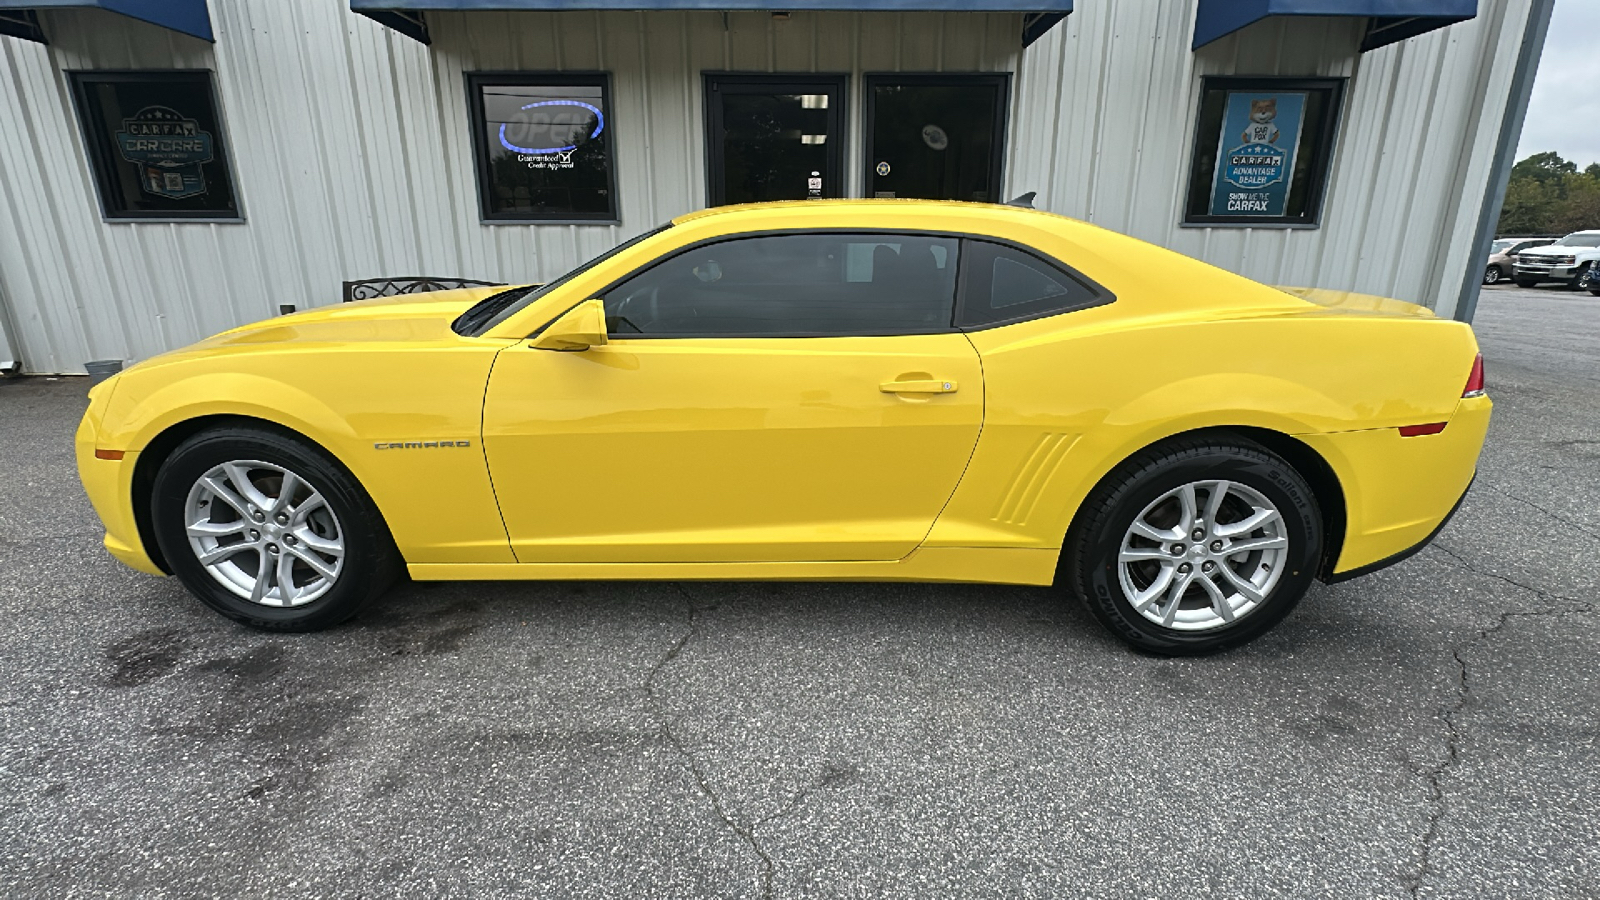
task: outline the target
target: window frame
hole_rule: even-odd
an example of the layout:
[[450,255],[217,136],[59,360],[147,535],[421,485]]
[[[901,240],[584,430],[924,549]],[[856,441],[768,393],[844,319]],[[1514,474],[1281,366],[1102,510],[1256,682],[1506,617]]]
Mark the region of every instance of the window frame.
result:
[[[998,238],[983,236],[969,236],[964,240],[960,268],[958,272],[957,303],[953,321],[955,328],[965,333],[973,333],[1103,306],[1115,302],[1116,298],[1113,293],[1075,268],[1020,243]],[[966,245],[972,243],[984,243],[1010,250],[1027,257],[1086,289],[1091,299],[1058,305],[1024,314],[971,325],[962,325],[967,309],[968,285],[973,273]]]
[[[154,69],[67,69],[69,89],[78,119],[79,131],[98,196],[103,220],[109,223],[157,223],[200,222],[218,224],[239,224],[245,221],[243,193],[237,174],[224,111],[218,95],[216,71],[202,68],[158,68]],[[115,210],[110,198],[120,194],[116,170],[116,150],[110,134],[105,133],[91,103],[88,89],[91,83],[118,82],[183,82],[197,77],[204,81],[216,132],[213,136],[216,160],[227,180],[234,206],[233,210]]]
[[861,173],[862,196],[872,197],[872,179],[876,174],[875,134],[876,114],[876,88],[881,85],[930,86],[994,86],[998,92],[996,124],[992,138],[994,150],[990,168],[990,181],[993,186],[994,195],[989,202],[1002,203],[1005,197],[1004,177],[1007,146],[1006,138],[1009,132],[1012,75],[1007,72],[872,72],[863,74],[864,99],[863,138],[864,154]]
[[[1321,227],[1321,215],[1331,179],[1332,163],[1338,151],[1348,77],[1203,76],[1193,106],[1193,138],[1185,190],[1180,201],[1180,227],[1211,228],[1271,228],[1316,229]],[[1327,101],[1321,117],[1322,141],[1315,149],[1309,168],[1305,212],[1297,216],[1221,216],[1191,213],[1189,203],[1201,174],[1198,169],[1202,153],[1221,142],[1222,134],[1206,135],[1201,133],[1201,112],[1211,91],[1258,91],[1270,92],[1327,92]],[[1210,183],[1215,184],[1218,158],[1210,173]],[[1303,136],[1309,121],[1302,121]],[[1293,191],[1292,181],[1287,190]]]
[[717,175],[724,170],[724,140],[726,133],[722,103],[718,99],[722,86],[761,87],[777,92],[786,87],[795,89],[790,93],[805,93],[807,88],[826,84],[838,101],[829,108],[829,134],[837,132],[839,140],[830,142],[822,199],[838,199],[850,196],[848,183],[850,77],[848,73],[806,72],[772,73],[706,70],[702,72],[705,157],[705,194],[707,208],[730,205],[726,199],[723,181]]
[[[1108,305],[1116,301],[1115,294],[1074,267],[1023,244],[1004,238],[961,231],[881,228],[812,227],[751,231],[705,238],[686,244],[648,262],[588,294],[584,299],[603,298],[629,280],[681,255],[706,246],[748,238],[818,234],[827,235],[891,236],[956,239],[958,243],[953,301],[949,326],[933,329],[843,334],[834,332],[802,333],[772,333],[768,332],[646,335],[608,333],[608,342],[651,340],[713,339],[717,338],[806,339],[848,337],[887,337],[955,333],[973,333]],[[1074,304],[1008,319],[970,326],[959,326],[964,306],[967,274],[967,243],[979,241],[1012,249],[1034,258],[1084,286],[1095,296],[1091,302]],[[533,338],[574,307],[574,303],[527,337]]]
[[[962,235],[921,231],[847,228],[815,228],[774,230],[723,235],[694,242],[655,259],[592,294],[602,300],[614,290],[634,278],[686,254],[705,247],[744,240],[777,237],[810,236],[915,237],[956,241],[956,267],[951,280],[950,323],[954,322],[961,286]],[[800,339],[907,336],[950,333],[959,330],[950,325],[925,329],[898,329],[886,331],[827,332],[726,332],[665,334],[611,333],[608,325],[608,341],[704,339],[725,338]]]
[[[463,72],[481,225],[622,225],[621,201],[617,187],[619,142],[616,135],[611,75],[610,71],[558,71],[497,70]],[[606,119],[605,126],[611,132],[606,143],[607,169],[607,186],[610,208],[606,213],[591,215],[564,213],[543,216],[520,213],[492,213],[491,208],[492,172],[488,157],[486,116],[481,99],[480,87],[494,85],[512,87],[535,87],[556,86],[599,87],[601,91],[601,106]]]

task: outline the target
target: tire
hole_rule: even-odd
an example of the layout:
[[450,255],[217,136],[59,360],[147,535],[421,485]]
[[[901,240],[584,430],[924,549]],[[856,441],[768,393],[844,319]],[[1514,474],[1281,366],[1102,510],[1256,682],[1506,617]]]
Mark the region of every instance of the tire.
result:
[[[1177,441],[1139,453],[1108,476],[1087,498],[1064,546],[1063,571],[1067,584],[1106,628],[1138,650],[1170,656],[1206,654],[1242,645],[1268,631],[1292,611],[1312,583],[1321,558],[1323,538],[1322,517],[1313,490],[1291,464],[1242,437]],[[1193,542],[1195,521],[1184,535],[1177,532],[1187,485],[1197,517],[1210,520],[1201,545]],[[1246,532],[1227,533],[1264,510],[1278,514]],[[1136,520],[1155,532],[1170,528],[1176,540],[1159,541],[1135,530]],[[1217,513],[1208,516],[1211,493],[1220,489],[1221,499]],[[1231,555],[1227,550],[1248,540],[1252,548]],[[1134,597],[1146,597],[1144,612],[1136,609]],[[1247,583],[1256,598],[1237,587]],[[1124,552],[1140,558],[1122,561]]]
[[212,429],[188,438],[163,462],[154,480],[151,499],[152,526],[158,545],[174,574],[195,596],[218,613],[255,629],[286,632],[314,631],[342,623],[389,588],[401,572],[401,558],[376,507],[356,479],[322,451],[301,440],[269,430],[243,426]]
[[1586,264],[1577,271],[1573,280],[1564,285],[1565,289],[1570,290],[1578,290],[1585,277],[1589,270],[1591,264]]
[[1494,285],[1503,280],[1503,273],[1498,265],[1490,265],[1486,267],[1483,283],[1486,285]]

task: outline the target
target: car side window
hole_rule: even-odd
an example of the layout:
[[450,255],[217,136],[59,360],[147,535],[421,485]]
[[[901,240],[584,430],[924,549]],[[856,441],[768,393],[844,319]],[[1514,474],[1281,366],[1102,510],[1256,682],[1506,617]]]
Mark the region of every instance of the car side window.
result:
[[1018,248],[980,240],[967,240],[963,247],[963,273],[958,326],[970,329],[1040,317],[1096,305],[1111,299],[1108,295],[1058,265]]
[[691,248],[632,275],[603,294],[608,332],[617,339],[633,336],[848,336],[938,332],[951,330],[960,240],[951,238],[903,234],[801,233],[736,238]]

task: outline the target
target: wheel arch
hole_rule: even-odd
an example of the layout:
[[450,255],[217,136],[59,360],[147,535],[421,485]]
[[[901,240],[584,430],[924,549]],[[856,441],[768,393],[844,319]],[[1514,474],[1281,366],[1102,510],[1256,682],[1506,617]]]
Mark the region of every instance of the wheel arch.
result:
[[[155,537],[152,516],[152,495],[156,476],[162,465],[183,442],[200,433],[222,427],[248,427],[271,432],[303,444],[320,454],[341,470],[365,491],[365,487],[349,466],[325,445],[302,432],[271,420],[237,413],[219,413],[202,415],[179,421],[169,425],[149,440],[137,455],[131,481],[131,502],[139,539],[146,554],[162,572],[172,575],[172,568],[162,553]],[[380,508],[368,498],[386,533],[392,534]]]
[[1305,479],[1313,490],[1323,522],[1324,541],[1316,577],[1327,580],[1341,554],[1345,536],[1347,517],[1345,492],[1333,468],[1317,450],[1290,434],[1257,426],[1226,425],[1202,427],[1168,435],[1129,453],[1113,465],[1093,485],[1075,511],[1061,545],[1064,560],[1068,548],[1072,546],[1088,500],[1122,473],[1132,459],[1140,455],[1179,442],[1209,439],[1242,439],[1256,444],[1285,460]]

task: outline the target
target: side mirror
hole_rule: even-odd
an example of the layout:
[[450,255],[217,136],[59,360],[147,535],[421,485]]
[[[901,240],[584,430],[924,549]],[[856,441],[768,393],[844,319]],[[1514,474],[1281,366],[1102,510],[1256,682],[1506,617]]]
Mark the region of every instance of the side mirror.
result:
[[568,351],[579,351],[608,343],[603,301],[597,299],[590,299],[573,308],[553,322],[531,342],[531,346],[536,349]]

